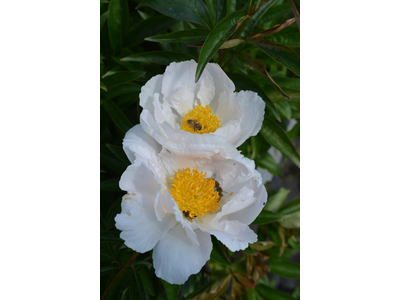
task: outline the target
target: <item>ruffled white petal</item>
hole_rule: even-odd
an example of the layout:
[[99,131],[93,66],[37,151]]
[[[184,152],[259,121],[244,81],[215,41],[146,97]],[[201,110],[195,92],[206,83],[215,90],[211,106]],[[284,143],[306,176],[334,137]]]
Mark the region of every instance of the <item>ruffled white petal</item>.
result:
[[241,108],[242,114],[243,112],[243,117],[240,122],[241,128],[241,133],[229,141],[236,147],[240,146],[243,142],[251,136],[255,136],[259,131],[262,125],[263,120],[264,116],[265,104],[263,100],[255,93],[251,91],[240,91],[236,96]]
[[153,113],[153,107],[154,95],[157,93],[161,93],[161,89],[162,85],[163,75],[157,75],[153,77],[142,87],[141,92],[139,96],[140,100],[139,101],[140,106],[148,110],[152,113]]
[[191,110],[194,108],[194,104],[195,96],[193,90],[189,87],[184,84],[177,92],[172,95],[171,100],[172,107],[176,110],[181,117],[182,118]]
[[128,131],[125,135],[123,142],[123,148],[130,161],[133,163],[135,160],[135,154],[139,156],[144,160],[157,161],[157,155],[161,150],[161,145],[156,142],[153,138],[144,132],[143,128],[139,125],[136,125]]
[[237,221],[221,221],[215,220],[212,222],[204,222],[203,220],[199,220],[198,223],[202,231],[207,232],[213,235],[225,245],[232,251],[236,251],[243,250],[247,248],[249,243],[253,243],[257,241],[257,236],[248,226]]
[[198,92],[197,94],[197,98],[201,100],[200,101],[203,107],[204,106],[209,105],[214,98],[215,96],[215,91],[214,82],[212,77],[204,77],[199,83],[200,87]]
[[[211,63],[207,64],[205,69],[212,77],[214,82],[215,88],[215,94],[218,98],[221,93],[225,92],[228,94],[232,94],[235,90],[235,86],[231,79],[230,79],[218,64],[214,63]],[[213,107],[210,108],[214,109]]]
[[137,252],[144,253],[154,248],[158,241],[164,237],[168,230],[175,226],[176,221],[172,214],[166,216],[160,223],[155,216],[153,202],[139,194],[128,194],[123,197],[121,214],[118,214],[115,218],[117,228],[122,231],[120,237],[124,240],[126,245]]
[[212,247],[211,236],[207,233],[196,229],[196,235],[200,245],[195,245],[186,237],[186,233],[182,226],[178,225],[172,229],[158,242],[153,251],[153,260],[156,276],[172,284],[182,284],[187,280],[190,275],[198,273],[205,264],[210,258]]
[[153,201],[156,193],[159,188],[160,184],[156,179],[155,175],[151,171],[145,164],[141,159],[137,159],[134,164],[128,166],[124,173],[122,175],[119,183],[120,189],[126,191],[129,193],[139,193]]

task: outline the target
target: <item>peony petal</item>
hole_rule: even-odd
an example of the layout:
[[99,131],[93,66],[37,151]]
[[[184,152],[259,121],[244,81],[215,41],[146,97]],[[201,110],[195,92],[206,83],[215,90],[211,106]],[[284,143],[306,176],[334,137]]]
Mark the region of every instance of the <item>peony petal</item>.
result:
[[200,86],[199,90],[197,94],[197,98],[201,100],[200,101],[203,107],[204,106],[209,105],[214,98],[215,96],[215,91],[214,82],[212,78],[213,77],[206,77],[199,81]]
[[141,92],[139,96],[140,99],[139,104],[144,109],[146,109],[153,113],[153,108],[154,94],[157,93],[161,93],[161,89],[162,85],[163,75],[157,75],[153,77],[142,87]]
[[156,193],[159,188],[160,184],[156,179],[154,174],[145,164],[141,159],[137,159],[132,165],[128,166],[124,173],[122,175],[119,183],[120,189],[126,191],[129,193],[139,193],[145,197],[154,201],[154,197]]
[[146,160],[156,160],[156,156],[161,150],[161,145],[156,142],[153,138],[145,133],[141,125],[136,125],[128,131],[125,135],[123,142],[123,148],[130,161],[133,163],[135,160],[135,153],[143,159]]
[[215,95],[219,95],[224,92],[228,94],[232,94],[235,90],[235,86],[231,79],[230,79],[218,64],[214,63],[208,63],[206,66],[205,71],[209,72],[213,79],[215,87]]
[[153,251],[153,260],[156,276],[172,284],[182,284],[187,280],[190,275],[198,273],[205,264],[210,258],[212,247],[211,237],[208,233],[196,230],[197,237],[199,242],[199,246],[192,243],[186,236],[185,230],[179,225],[177,225],[166,234],[156,245]]
[[162,84],[162,93],[164,97],[164,101],[168,102],[172,105],[171,100],[174,94],[178,92],[184,85],[197,95],[200,88],[200,82],[208,77],[211,82],[213,81],[212,76],[207,70],[207,67],[203,72],[197,84],[195,81],[195,75],[197,63],[193,60],[176,63],[172,63],[166,68],[163,79]]
[[254,197],[255,199],[254,203],[236,212],[225,215],[220,219],[227,220],[236,220],[244,224],[251,224],[260,213],[264,207],[267,201],[267,192],[265,186],[255,181],[251,181],[247,187],[254,191]]
[[183,118],[188,112],[194,108],[194,99],[195,99],[193,90],[189,87],[187,85],[183,84],[183,85],[177,92],[172,95],[171,100],[171,104],[173,108],[177,111],[181,118]]
[[158,221],[154,213],[154,208],[151,201],[150,201],[140,194],[128,194],[123,197],[121,214],[119,214],[115,217],[116,227],[117,228],[122,231],[120,237],[125,241],[125,245],[138,252],[143,253],[153,249],[159,240],[163,238],[170,229],[175,226],[176,220],[172,214],[167,215],[162,222]]
[[229,141],[237,147],[239,146],[247,139],[251,136],[255,136],[259,131],[261,127],[263,121],[265,108],[265,104],[263,100],[255,93],[251,91],[241,91],[236,94],[239,103],[241,107],[243,113],[243,117],[240,122],[241,126],[241,133],[234,138]]
[[257,241],[257,236],[248,226],[237,221],[222,221],[204,222],[200,220],[196,223],[198,223],[202,231],[207,232],[213,235],[233,252],[246,249],[249,243],[253,243]]

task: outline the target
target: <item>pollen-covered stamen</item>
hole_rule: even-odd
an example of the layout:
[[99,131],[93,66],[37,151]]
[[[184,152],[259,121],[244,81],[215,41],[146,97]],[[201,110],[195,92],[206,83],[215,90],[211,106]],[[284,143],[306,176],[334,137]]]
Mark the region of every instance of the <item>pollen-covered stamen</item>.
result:
[[204,107],[200,105],[196,105],[196,107],[192,110],[187,113],[184,118],[181,119],[181,129],[193,133],[197,133],[199,134],[215,132],[220,126],[221,121],[218,116],[214,114],[209,106],[207,105]]
[[170,193],[178,205],[184,216],[190,219],[197,217],[201,217],[211,212],[217,214],[218,202],[220,199],[219,193],[215,189],[215,181],[211,178],[205,178],[207,173],[200,172],[194,168],[191,171],[188,167],[175,173],[174,178],[172,178]]

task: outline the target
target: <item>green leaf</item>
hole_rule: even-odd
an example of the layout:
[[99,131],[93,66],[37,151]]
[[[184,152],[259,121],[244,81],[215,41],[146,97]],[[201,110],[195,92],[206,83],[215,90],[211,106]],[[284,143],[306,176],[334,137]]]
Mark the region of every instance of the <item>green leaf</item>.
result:
[[100,30],[101,30],[109,14],[109,11],[107,11],[101,15],[100,20],[101,25],[100,26]]
[[253,255],[257,255],[256,254],[252,248],[249,247],[243,250],[242,251],[246,253],[255,256]]
[[227,16],[219,23],[212,29],[204,43],[199,56],[198,65],[196,71],[195,81],[198,81],[205,67],[209,61],[214,55],[220,47],[232,34],[236,29],[239,21],[246,17],[246,11],[237,11],[232,13]]
[[112,231],[108,231],[102,230],[100,232],[100,242],[122,242],[122,240],[119,236],[119,232]]
[[227,73],[228,77],[233,81],[236,87],[237,88],[241,90],[251,90],[257,93],[264,101],[266,105],[272,112],[277,120],[281,121],[279,113],[276,108],[267,95],[260,85],[254,81],[243,75],[235,73]]
[[228,275],[224,277],[219,279],[213,283],[209,285],[208,286],[207,288],[200,293],[194,296],[186,299],[189,300],[217,300],[227,289],[229,285],[229,283],[231,279],[231,275]]
[[140,72],[142,71],[134,72],[126,71],[122,71],[120,72],[116,72],[111,75],[107,76],[102,76],[103,80],[101,81],[109,88],[123,83],[127,83],[132,81],[144,75],[147,72]]
[[252,223],[258,225],[271,223],[280,220],[283,216],[283,215],[269,211],[265,210],[262,210],[260,214],[257,217]]
[[297,211],[290,214],[285,215],[279,222],[280,225],[285,228],[299,228],[300,226],[300,211]]
[[148,6],[162,14],[166,15],[172,18],[184,21],[192,22],[212,28],[212,21],[209,15],[208,9],[205,4],[202,0],[143,0],[140,4],[140,6]]
[[129,120],[118,107],[115,103],[110,100],[104,103],[104,107],[107,112],[110,116],[116,126],[124,133],[126,133],[129,129],[133,127],[132,123]]
[[120,192],[121,190],[119,187],[119,182],[120,178],[113,178],[111,179],[105,180],[100,182],[100,190],[112,191],[116,191]]
[[101,146],[100,149],[100,162],[118,174],[122,174],[122,172],[124,172],[127,166],[120,161],[111,156],[107,155],[108,151],[104,151],[107,150],[105,147]]
[[147,300],[146,295],[141,278],[137,273],[135,269],[133,268],[131,272],[132,272],[132,277],[129,283],[129,300]]
[[[266,152],[262,154],[262,157],[257,160],[257,164],[261,167],[266,169],[272,174],[277,177],[281,176],[282,170],[280,166],[275,160],[272,155],[267,152]],[[270,201],[269,198],[267,203]]]
[[174,43],[172,42],[187,43],[194,43],[203,42],[207,37],[210,31],[211,30],[199,28],[194,28],[196,29],[191,29],[179,31],[157,36],[152,36],[145,39],[148,41],[157,42]]
[[232,265],[226,256],[223,250],[221,243],[213,236],[212,235],[213,248],[211,254],[211,258],[216,261],[228,267],[232,267]]
[[274,103],[277,108],[281,114],[285,119],[291,119],[291,109],[290,105],[288,101],[279,101],[281,102]]
[[173,52],[157,51],[153,51],[155,52],[148,52],[131,55],[121,59],[121,61],[131,61],[140,62],[153,63],[165,65],[168,65],[173,62],[177,62],[189,60],[194,59],[194,57],[190,55],[185,53]]
[[109,144],[106,144],[106,147],[122,162],[128,166],[132,163],[128,160],[126,155],[122,147],[117,146]]
[[101,81],[100,83],[101,89],[105,90],[107,93],[107,88]]
[[109,12],[107,24],[108,26],[109,37],[110,43],[115,53],[118,53],[122,48],[126,39],[127,29],[129,25],[129,8],[126,0],[110,0],[109,7],[108,5]]
[[260,284],[256,286],[256,290],[261,296],[262,297],[267,300],[297,300],[297,299],[283,292],[277,290],[265,285]]
[[290,190],[284,188],[280,188],[278,192],[271,196],[269,196],[267,203],[264,208],[264,209],[275,212],[279,210],[279,209],[285,201],[290,192]]
[[110,100],[117,96],[131,93],[140,92],[141,88],[140,86],[134,83],[124,83],[114,86],[107,90],[109,91],[103,95],[103,99],[106,101]]
[[284,261],[280,259],[271,259],[269,260],[268,261],[268,266],[270,270],[271,273],[278,275],[282,277],[294,279],[300,279],[300,264],[288,261]]
[[300,45],[300,38],[299,29],[296,27],[288,27],[283,30],[269,37],[269,40],[274,43],[284,44],[285,45],[291,47],[299,47]]
[[167,29],[179,21],[169,17],[165,16],[158,16],[152,17],[147,19],[143,21],[130,33],[128,38],[129,40],[129,45],[137,44],[145,41],[149,37]]
[[174,300],[178,299],[180,286],[181,285],[171,284],[163,280],[161,280],[162,283],[164,287],[166,294],[168,300]]
[[276,244],[274,242],[270,241],[264,241],[262,242],[257,242],[250,245],[251,248],[257,251],[263,251],[271,248],[275,246]]
[[289,139],[294,139],[300,137],[300,121],[298,121],[292,129],[287,134]]
[[241,36],[244,38],[246,38],[260,19],[265,13],[272,5],[277,0],[269,0],[269,1],[263,4],[256,12],[251,18],[250,22],[248,24],[243,32]]
[[271,119],[267,116],[264,116],[264,121],[262,127],[260,131],[262,135],[270,145],[281,151],[281,152],[287,156],[300,168],[300,157],[295,148],[288,137],[285,131],[281,128]]
[[282,44],[273,43],[267,40],[259,39],[254,39],[250,41],[263,51],[269,56],[289,69],[294,73],[300,77],[300,57],[295,51],[288,47]]
[[117,269],[117,267],[113,265],[109,265],[105,266],[101,266],[100,269],[100,275],[104,275],[112,273],[116,271]]
[[255,289],[248,289],[246,290],[247,300],[259,300],[260,298]]
[[300,199],[297,199],[290,202],[277,211],[282,214],[289,214],[300,210]]
[[235,47],[245,42],[244,40],[240,39],[232,39],[226,42],[221,45],[220,49],[226,49]]

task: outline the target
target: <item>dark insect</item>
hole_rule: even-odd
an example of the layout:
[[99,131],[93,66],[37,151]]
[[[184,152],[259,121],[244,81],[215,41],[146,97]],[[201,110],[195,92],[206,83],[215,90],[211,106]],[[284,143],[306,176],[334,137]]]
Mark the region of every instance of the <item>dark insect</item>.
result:
[[183,211],[183,213],[182,211],[183,215],[191,221],[194,219],[190,217],[190,213],[187,211]]
[[202,127],[198,122],[196,119],[191,119],[187,120],[187,122],[189,126],[190,127],[194,129],[194,132],[196,132],[196,130],[201,130],[202,128]]
[[219,197],[218,201],[222,198],[223,194],[222,195],[223,191],[223,190],[220,185],[218,181],[214,180],[215,182],[214,191],[217,192],[218,192]]

